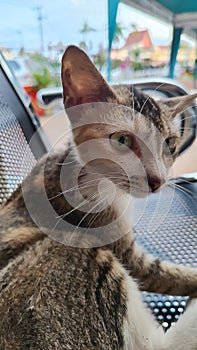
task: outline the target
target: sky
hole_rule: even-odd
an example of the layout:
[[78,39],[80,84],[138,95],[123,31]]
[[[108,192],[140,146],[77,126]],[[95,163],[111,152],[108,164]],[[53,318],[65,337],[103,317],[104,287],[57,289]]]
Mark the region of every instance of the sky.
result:
[[[2,46],[17,50],[22,46],[29,50],[39,50],[40,46],[40,37],[37,17],[38,13],[36,9],[38,6],[42,6],[44,45],[46,50],[49,43],[55,44],[61,41],[64,45],[73,44],[77,45],[84,39],[88,42],[92,41],[92,49],[95,53],[101,44],[107,48],[107,0],[14,0],[0,0],[0,46]],[[163,45],[170,43],[171,37],[171,26],[160,23],[149,16],[143,14],[125,5],[120,3],[118,10],[117,21],[121,22],[125,28],[124,32],[125,38],[132,29],[131,24],[135,24],[139,30],[148,28],[154,44]],[[85,37],[79,32],[82,27],[85,20],[91,26],[97,30]]]

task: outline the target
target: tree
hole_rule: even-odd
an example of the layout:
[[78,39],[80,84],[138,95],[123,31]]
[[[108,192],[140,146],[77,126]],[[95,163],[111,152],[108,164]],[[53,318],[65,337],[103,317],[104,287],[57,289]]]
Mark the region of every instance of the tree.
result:
[[90,41],[89,40],[89,45],[87,44],[87,40],[88,34],[90,34],[92,32],[96,32],[96,29],[90,26],[87,22],[86,20],[83,24],[82,29],[81,27],[80,32],[83,36],[83,40],[79,43],[81,44],[79,44],[81,48],[82,48],[86,51],[88,51],[89,48],[90,50],[92,46],[92,42]]
[[100,71],[101,71],[102,68],[106,62],[106,57],[101,53],[97,53],[99,54],[95,55],[93,61],[96,66],[97,66]]
[[91,32],[96,32],[96,29],[90,26],[89,25],[87,22],[88,21],[85,21],[82,28],[80,29],[80,33],[86,35]]
[[88,49],[87,43],[84,41],[80,41],[79,46],[82,50],[87,51]]
[[139,31],[139,28],[137,24],[133,23],[130,24],[132,31]]
[[138,62],[140,57],[141,52],[140,48],[137,48],[133,50],[133,53],[135,61]]
[[18,53],[19,56],[24,56],[25,54],[25,48],[23,47],[21,47]]
[[117,22],[116,24],[116,28],[114,36],[114,41],[115,43],[119,43],[122,38],[124,38],[124,34],[123,32],[125,28],[126,27],[122,26],[121,22]]

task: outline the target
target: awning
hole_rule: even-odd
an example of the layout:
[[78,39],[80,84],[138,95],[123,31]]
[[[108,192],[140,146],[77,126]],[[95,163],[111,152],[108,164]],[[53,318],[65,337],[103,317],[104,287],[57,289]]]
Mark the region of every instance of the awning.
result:
[[[122,2],[141,11],[173,25],[173,36],[171,50],[169,72],[169,77],[172,78],[174,77],[174,70],[179,47],[181,34],[184,33],[196,38],[197,34],[197,0],[122,0]],[[108,12],[109,34],[109,47],[108,45],[109,60],[110,62],[110,53],[112,41],[115,31],[115,27],[116,17],[119,0],[108,0]],[[110,78],[110,64],[109,67],[108,78]]]

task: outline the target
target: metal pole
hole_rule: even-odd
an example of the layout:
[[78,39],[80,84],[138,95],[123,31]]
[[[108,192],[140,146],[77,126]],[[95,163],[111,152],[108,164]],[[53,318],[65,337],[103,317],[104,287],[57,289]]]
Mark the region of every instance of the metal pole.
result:
[[44,42],[43,27],[43,21],[42,10],[42,6],[38,6],[36,7],[37,13],[37,17],[39,30],[40,42],[40,50],[43,55],[44,55]]
[[108,47],[107,66],[107,78],[110,83],[111,61],[110,55],[111,47],[114,35],[116,28],[116,18],[118,6],[120,0],[108,0]]
[[111,27],[110,18],[110,0],[108,0],[108,43],[107,60],[107,81],[110,82],[111,78],[111,60],[110,56],[111,48],[110,31]]

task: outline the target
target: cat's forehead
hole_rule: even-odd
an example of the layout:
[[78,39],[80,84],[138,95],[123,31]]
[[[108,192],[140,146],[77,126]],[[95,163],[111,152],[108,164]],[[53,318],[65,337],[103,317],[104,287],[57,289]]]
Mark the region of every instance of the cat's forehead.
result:
[[132,85],[118,85],[113,87],[116,93],[120,99],[123,104],[133,109],[133,113],[137,112],[152,122],[161,133],[164,129],[164,121],[162,117],[162,112],[157,102],[155,101],[149,96],[137,89]]
[[100,133],[100,136],[106,133],[110,134],[118,132],[129,133],[133,134],[140,139],[145,142],[149,139],[159,140],[166,136],[166,128],[163,129],[163,132],[160,132],[155,124],[150,118],[147,118],[142,114],[132,108],[121,104],[114,103],[112,104],[107,104],[107,108],[104,108],[104,112],[103,109],[101,114],[97,113],[96,123],[92,123],[91,129],[97,129],[97,134]]

